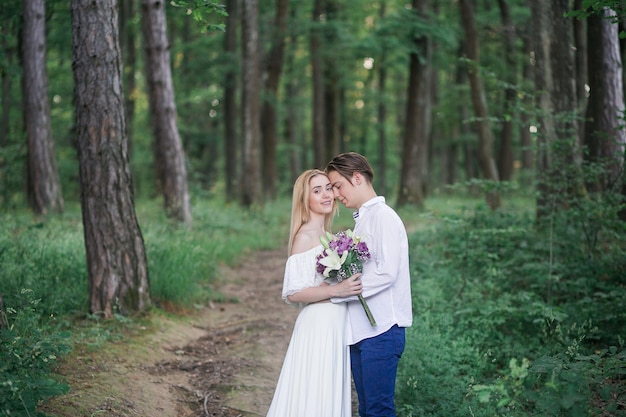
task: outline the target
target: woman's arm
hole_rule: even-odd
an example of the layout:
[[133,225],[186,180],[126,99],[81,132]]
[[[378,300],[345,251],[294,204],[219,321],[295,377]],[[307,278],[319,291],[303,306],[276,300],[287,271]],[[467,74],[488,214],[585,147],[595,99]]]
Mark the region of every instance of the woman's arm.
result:
[[321,301],[325,301],[333,297],[343,297],[354,296],[360,294],[362,290],[362,284],[359,278],[361,274],[356,274],[335,285],[330,285],[325,282],[318,286],[314,287],[309,287],[286,297],[292,303],[313,303]]

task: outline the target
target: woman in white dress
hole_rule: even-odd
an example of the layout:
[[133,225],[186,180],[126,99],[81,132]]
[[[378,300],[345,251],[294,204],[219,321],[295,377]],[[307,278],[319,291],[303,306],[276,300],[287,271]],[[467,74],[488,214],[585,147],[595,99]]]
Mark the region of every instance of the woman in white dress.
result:
[[330,227],[336,210],[332,187],[325,173],[319,170],[307,170],[299,176],[294,185],[290,233],[282,296],[287,303],[296,305],[302,309],[297,318],[270,408],[266,417],[351,417],[351,381],[348,340],[349,323],[345,303],[334,304],[329,302],[329,298],[352,296],[361,293],[362,287],[358,274],[335,285],[327,284],[322,276],[316,272],[316,257],[323,249],[320,239]]

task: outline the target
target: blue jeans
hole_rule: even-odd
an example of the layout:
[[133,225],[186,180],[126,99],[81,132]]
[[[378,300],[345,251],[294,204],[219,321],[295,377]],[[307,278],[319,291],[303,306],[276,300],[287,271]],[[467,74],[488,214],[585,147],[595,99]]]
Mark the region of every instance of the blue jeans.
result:
[[395,385],[398,363],[405,346],[405,329],[396,325],[381,335],[363,340],[350,346],[351,365],[352,373],[359,402],[359,417],[395,417],[395,406],[394,401]]

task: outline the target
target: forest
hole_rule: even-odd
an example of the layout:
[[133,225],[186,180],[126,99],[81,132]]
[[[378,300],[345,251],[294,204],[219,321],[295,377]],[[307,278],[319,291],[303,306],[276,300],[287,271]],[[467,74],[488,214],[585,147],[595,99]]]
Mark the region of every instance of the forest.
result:
[[616,416],[626,414],[626,152],[625,109],[626,3],[620,0],[226,0],[222,3],[205,0],[3,0],[0,8],[0,415],[48,415],[37,409],[48,399],[72,389],[55,372],[55,365],[90,337],[91,331],[123,332],[123,323],[154,311],[221,299],[212,288],[217,264],[244,262],[246,252],[286,245],[292,182],[305,168],[321,168],[339,152],[354,151],[367,156],[375,170],[374,187],[401,215],[410,234],[414,319],[396,384],[399,416]]

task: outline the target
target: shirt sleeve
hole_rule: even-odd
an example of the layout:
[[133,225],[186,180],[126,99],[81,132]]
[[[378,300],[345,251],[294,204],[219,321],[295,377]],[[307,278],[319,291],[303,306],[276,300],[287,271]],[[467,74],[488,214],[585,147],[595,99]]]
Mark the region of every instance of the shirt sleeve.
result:
[[[399,268],[403,263],[402,258],[408,254],[408,241],[404,225],[397,215],[394,213],[386,216],[379,216],[377,220],[371,225],[371,234],[370,239],[367,243],[373,253],[372,259],[364,265],[363,282],[363,296],[366,298],[379,293],[394,285],[400,274]],[[376,236],[376,239],[371,239],[371,236]]]

